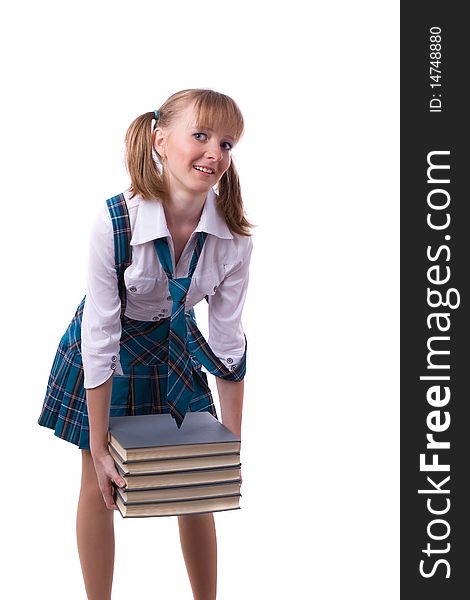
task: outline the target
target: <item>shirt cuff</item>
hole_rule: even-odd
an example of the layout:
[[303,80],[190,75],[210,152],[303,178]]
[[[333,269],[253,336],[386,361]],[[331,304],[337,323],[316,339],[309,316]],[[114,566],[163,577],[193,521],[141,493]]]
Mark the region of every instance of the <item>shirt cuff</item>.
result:
[[118,355],[110,355],[106,356],[100,355],[99,357],[91,358],[88,354],[86,362],[91,362],[94,366],[90,368],[84,367],[84,389],[91,389],[97,387],[108,380],[113,375],[124,375]]
[[[243,356],[243,355],[238,357],[232,354],[232,355],[224,357],[218,357],[221,362],[225,365],[228,370],[235,370],[236,368],[240,363]],[[202,371],[206,373],[210,373],[211,372],[206,369],[203,364],[202,367]]]

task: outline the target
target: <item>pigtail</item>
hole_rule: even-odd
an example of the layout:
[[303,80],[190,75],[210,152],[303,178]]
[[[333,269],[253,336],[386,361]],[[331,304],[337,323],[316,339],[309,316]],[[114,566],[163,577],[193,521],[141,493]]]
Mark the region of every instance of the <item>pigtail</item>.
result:
[[220,180],[218,186],[218,206],[222,211],[229,229],[233,232],[246,236],[251,236],[250,230],[253,226],[245,217],[240,184],[238,174],[232,159],[229,169],[224,174]]
[[[128,128],[125,139],[127,168],[131,179],[130,189],[132,196],[139,195],[144,199],[157,199],[164,203],[169,199],[165,170],[159,156],[153,148],[153,130],[155,126],[155,112],[151,111],[137,117]],[[195,103],[197,125],[215,127],[227,126],[230,130],[232,137],[237,140],[242,136],[244,128],[243,117],[238,106],[230,97],[208,89],[187,89],[174,94],[164,102],[158,110],[158,126],[164,128],[169,126],[180,112],[191,102]],[[253,226],[245,217],[238,174],[233,161],[218,183],[217,190],[218,195],[217,204],[224,216],[229,229],[234,233],[250,237],[250,230]]]
[[132,196],[139,194],[145,199],[158,198],[164,200],[167,198],[167,189],[154,157],[152,138],[152,123],[155,116],[154,112],[147,112],[135,119],[128,128],[125,138],[127,169],[131,179],[131,190]]

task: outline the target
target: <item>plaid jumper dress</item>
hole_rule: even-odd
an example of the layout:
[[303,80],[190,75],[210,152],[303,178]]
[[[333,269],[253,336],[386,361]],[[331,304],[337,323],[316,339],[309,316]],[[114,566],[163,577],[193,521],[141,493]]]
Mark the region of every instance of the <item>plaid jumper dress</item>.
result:
[[[124,375],[113,375],[110,416],[116,416],[169,413],[170,407],[167,401],[167,394],[170,318],[155,321],[139,321],[125,317],[126,293],[124,281],[124,271],[131,263],[131,226],[124,195],[120,194],[106,201],[113,227],[115,262],[121,306],[121,320],[120,361]],[[89,428],[81,349],[81,324],[86,296],[80,303],[71,322],[60,341],[48,380],[46,395],[38,423],[54,430],[55,435],[84,449],[89,449]],[[246,344],[244,356],[235,369],[229,370],[213,352],[197,326],[193,308],[185,313],[187,333],[186,348],[190,357],[190,382],[185,379],[187,406],[186,411],[208,411],[217,416],[211,392],[202,365],[215,376],[238,382],[244,378],[246,369]],[[189,276],[194,272],[204,241],[197,246],[191,261]],[[165,257],[157,252],[160,262]]]

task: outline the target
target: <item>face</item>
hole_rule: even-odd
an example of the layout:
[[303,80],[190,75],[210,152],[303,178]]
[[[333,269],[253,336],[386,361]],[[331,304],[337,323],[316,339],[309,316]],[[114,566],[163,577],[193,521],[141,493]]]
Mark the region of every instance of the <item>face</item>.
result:
[[168,181],[171,194],[180,192],[206,195],[209,189],[215,185],[230,166],[231,158],[231,149],[235,144],[235,140],[227,131],[196,127],[195,109],[191,103],[165,131],[160,128],[156,129],[154,144],[156,150],[164,162],[164,168]]

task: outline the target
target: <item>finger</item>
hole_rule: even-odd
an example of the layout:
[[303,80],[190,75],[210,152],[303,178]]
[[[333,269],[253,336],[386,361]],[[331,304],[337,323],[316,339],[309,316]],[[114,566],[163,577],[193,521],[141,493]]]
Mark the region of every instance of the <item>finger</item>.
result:
[[109,480],[110,484],[114,484],[113,483],[119,487],[123,487],[127,484],[126,483],[119,474],[117,470],[116,469],[111,467],[111,469],[106,473]]
[[114,498],[115,491],[113,487],[112,482],[107,476],[105,480],[100,483],[100,487],[103,499],[107,508],[109,509],[113,509],[117,508]]
[[103,499],[107,508],[111,510],[117,510],[117,506],[114,499],[112,491],[112,488],[108,488],[108,490],[102,491],[102,493]]
[[119,487],[125,487],[126,483],[116,472],[116,476],[112,478],[113,483],[117,485]]

